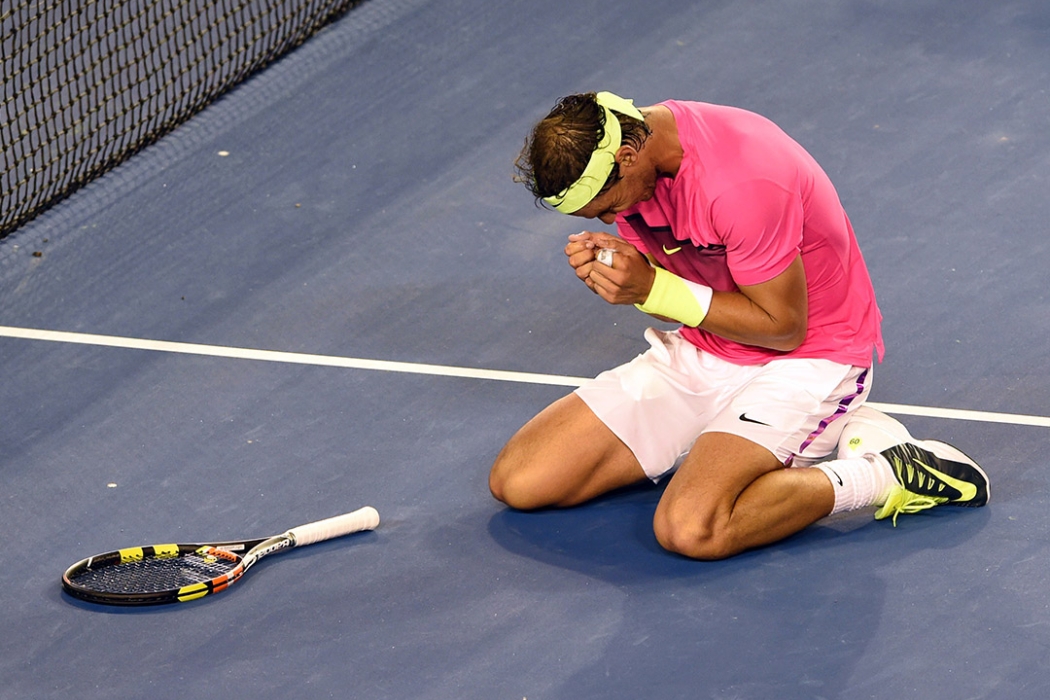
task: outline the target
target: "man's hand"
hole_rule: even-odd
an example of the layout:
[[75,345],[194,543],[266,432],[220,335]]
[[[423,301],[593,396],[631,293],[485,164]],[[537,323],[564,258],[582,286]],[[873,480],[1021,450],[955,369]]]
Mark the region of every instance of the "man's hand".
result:
[[[585,231],[571,236],[565,250],[570,266],[574,268],[578,277],[592,290],[608,302],[614,304],[643,304],[648,296],[652,286],[655,273],[646,257],[631,244],[607,233]],[[597,252],[603,248],[614,251],[611,267],[596,260]]]

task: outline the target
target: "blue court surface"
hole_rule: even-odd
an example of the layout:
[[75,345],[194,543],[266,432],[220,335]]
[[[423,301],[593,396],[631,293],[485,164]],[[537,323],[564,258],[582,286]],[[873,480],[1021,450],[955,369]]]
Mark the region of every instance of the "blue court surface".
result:
[[[1046,698],[1050,696],[1050,234],[1050,7],[1042,0],[555,1],[369,0],[162,140],[0,242],[0,524],[4,533],[0,574],[0,698],[344,698],[380,699],[894,698]],[[526,420],[581,381],[640,353],[647,317],[630,308],[608,306],[577,282],[560,251],[581,223],[540,209],[511,175],[528,128],[564,94],[603,88],[649,104],[671,97],[737,105],[768,115],[814,154],[835,181],[865,253],[885,318],[888,357],[877,369],[872,401],[903,420],[915,435],[951,441],[977,459],[992,478],[992,501],[986,509],[936,509],[889,524],[864,511],[828,519],[784,542],[722,562],[694,562],[661,551],[650,528],[660,486],[629,489],[576,509],[525,514],[506,510],[487,493],[487,473],[500,447]],[[140,610],[75,602],[59,586],[65,566],[90,554],[133,545],[267,535],[366,505],[381,512],[379,529],[267,558],[226,593],[189,603]]]

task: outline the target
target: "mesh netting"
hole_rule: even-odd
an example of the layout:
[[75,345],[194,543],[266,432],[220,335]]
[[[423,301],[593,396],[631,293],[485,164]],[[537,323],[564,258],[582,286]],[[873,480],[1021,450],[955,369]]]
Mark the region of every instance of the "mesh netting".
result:
[[326,23],[364,0],[40,0],[0,0],[0,76],[4,87],[0,107],[0,139],[2,143],[2,171],[0,175],[0,238],[70,193],[170,131],[240,81],[304,41]]

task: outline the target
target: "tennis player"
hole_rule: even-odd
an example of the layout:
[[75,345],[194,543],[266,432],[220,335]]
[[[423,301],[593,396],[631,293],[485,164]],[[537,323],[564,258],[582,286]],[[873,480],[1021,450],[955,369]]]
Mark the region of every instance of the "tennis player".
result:
[[696,559],[719,559],[780,540],[833,513],[875,506],[878,520],[942,505],[981,506],[989,499],[988,477],[972,459],[944,442],[915,440],[897,420],[863,405],[871,389],[873,356],[883,354],[879,311],[865,262],[833,185],[814,159],[771,121],[745,110],[696,102],[668,101],[638,110],[631,101],[606,92],[567,96],[530,132],[517,163],[518,177],[538,199],[557,212],[616,226],[618,235],[588,230],[570,236],[564,251],[579,280],[608,303],[632,305],[659,319],[683,324],[673,331],[646,330],[650,349],[626,364],[600,374],[532,419],[506,444],[491,470],[490,489],[497,499],[516,509],[571,506],[645,479],[669,479],[654,515],[654,534],[665,549]]

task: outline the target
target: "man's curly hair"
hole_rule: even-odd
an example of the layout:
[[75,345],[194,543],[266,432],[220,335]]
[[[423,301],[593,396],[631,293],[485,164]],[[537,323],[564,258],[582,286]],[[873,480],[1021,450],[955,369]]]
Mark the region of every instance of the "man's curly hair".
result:
[[[545,118],[536,125],[526,139],[525,144],[515,163],[516,174],[514,179],[527,187],[538,200],[559,194],[580,178],[598,144],[605,135],[605,110],[596,102],[596,92],[566,96],[560,100]],[[614,112],[620,123],[623,143],[640,149],[651,132],[645,122]],[[603,193],[621,178],[618,165],[615,165],[599,194]]]

